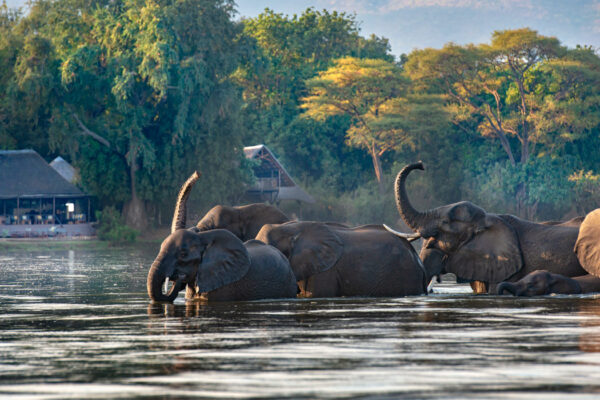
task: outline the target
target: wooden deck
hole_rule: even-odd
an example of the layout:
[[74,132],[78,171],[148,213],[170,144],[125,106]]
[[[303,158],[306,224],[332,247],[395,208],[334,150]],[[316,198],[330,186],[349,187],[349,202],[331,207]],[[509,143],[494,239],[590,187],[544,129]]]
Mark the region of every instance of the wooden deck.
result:
[[38,237],[82,237],[95,236],[95,230],[91,223],[78,223],[76,224],[65,224],[61,225],[57,224],[16,224],[6,225],[0,224],[0,237],[20,237],[24,238],[31,237],[33,238]]

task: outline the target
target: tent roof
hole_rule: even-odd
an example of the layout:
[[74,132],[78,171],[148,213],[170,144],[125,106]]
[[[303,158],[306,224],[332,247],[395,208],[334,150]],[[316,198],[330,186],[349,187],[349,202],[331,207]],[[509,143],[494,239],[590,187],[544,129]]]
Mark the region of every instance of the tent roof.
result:
[[29,150],[18,150],[0,151],[0,198],[33,197],[81,197],[86,195],[81,190],[66,180],[54,169],[36,152],[28,149]]
[[76,178],[76,171],[74,167],[61,157],[57,156],[51,163],[50,161],[50,166],[56,170],[63,178],[69,182],[73,183]]

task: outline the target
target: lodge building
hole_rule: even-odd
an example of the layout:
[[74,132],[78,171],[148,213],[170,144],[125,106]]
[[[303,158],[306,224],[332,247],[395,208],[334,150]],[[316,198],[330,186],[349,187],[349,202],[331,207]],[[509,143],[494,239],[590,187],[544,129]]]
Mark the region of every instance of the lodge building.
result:
[[249,202],[261,202],[278,203],[282,200],[295,200],[299,202],[314,203],[314,198],[299,187],[268,147],[263,144],[244,147],[244,154],[247,159],[253,160],[257,163],[253,168],[255,179],[255,184],[247,190],[245,198]]
[[0,237],[27,237],[64,235],[69,236],[90,236],[94,234],[94,230],[92,226],[92,205],[91,198],[70,182],[51,166],[34,150],[10,150],[0,152]]

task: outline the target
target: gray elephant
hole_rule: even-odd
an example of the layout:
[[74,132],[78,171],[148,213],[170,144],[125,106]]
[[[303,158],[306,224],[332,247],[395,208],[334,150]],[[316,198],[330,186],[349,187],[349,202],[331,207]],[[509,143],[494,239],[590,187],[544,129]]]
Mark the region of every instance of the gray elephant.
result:
[[298,281],[301,297],[374,296],[397,296],[416,295],[426,293],[428,278],[420,259],[408,241],[390,234],[382,226],[370,225],[350,228],[340,224],[304,221],[281,224],[267,224],[261,229],[256,238],[279,249],[288,259]]
[[200,232],[215,229],[227,229],[243,241],[254,239],[256,235],[263,225],[268,223],[277,224],[291,221],[284,213],[274,206],[261,203],[257,203],[247,205],[234,207],[218,205],[209,210],[205,216],[196,225]]
[[[198,297],[208,300],[227,301],[252,300],[268,298],[291,298],[297,296],[297,286],[295,278],[288,261],[278,249],[255,240],[244,243],[229,231],[221,229],[200,232],[196,227],[185,230],[186,220],[186,202],[192,187],[198,178],[197,171],[184,184],[179,193],[177,201],[170,235],[161,243],[161,248],[148,273],[147,284],[148,294],[152,300],[162,302],[172,302],[183,288],[187,287],[186,298]],[[174,282],[167,293],[163,293],[163,288],[167,279]]]
[[573,278],[558,274],[552,273],[546,270],[537,270],[532,272],[516,282],[502,282],[497,287],[497,294],[502,295],[507,292],[515,296],[523,296],[527,297],[554,294],[578,294],[596,292],[600,291],[600,278],[589,274]]
[[432,275],[448,272],[454,273],[459,279],[482,282],[487,291],[493,292],[494,286],[503,281],[516,281],[533,271],[543,269],[569,277],[580,276],[586,274],[579,263],[573,248],[580,228],[566,225],[548,225],[527,221],[513,216],[488,213],[473,203],[465,201],[439,207],[422,212],[416,210],[409,201],[405,187],[405,182],[408,175],[414,169],[424,169],[423,164],[419,162],[405,166],[398,174],[395,184],[396,202],[400,215],[407,225],[425,239],[420,255],[426,268]]
[[535,271],[516,282],[502,282],[497,289],[498,294],[510,293],[516,296],[532,296],[549,294],[553,293],[568,294],[600,292],[600,209],[596,209],[587,215],[580,223],[580,230],[574,247],[574,251],[580,263],[588,274],[571,278],[558,274],[554,274],[544,270]]
[[584,219],[584,216],[578,216],[566,221],[546,221],[540,222],[540,224],[549,225],[558,225],[565,226],[580,227]]

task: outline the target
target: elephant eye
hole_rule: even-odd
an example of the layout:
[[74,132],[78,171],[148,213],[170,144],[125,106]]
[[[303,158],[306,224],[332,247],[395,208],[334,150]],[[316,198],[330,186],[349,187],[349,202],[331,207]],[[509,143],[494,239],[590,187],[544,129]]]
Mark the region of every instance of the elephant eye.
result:
[[187,258],[189,254],[187,250],[185,249],[181,249],[178,255],[179,260],[180,259],[184,259]]

